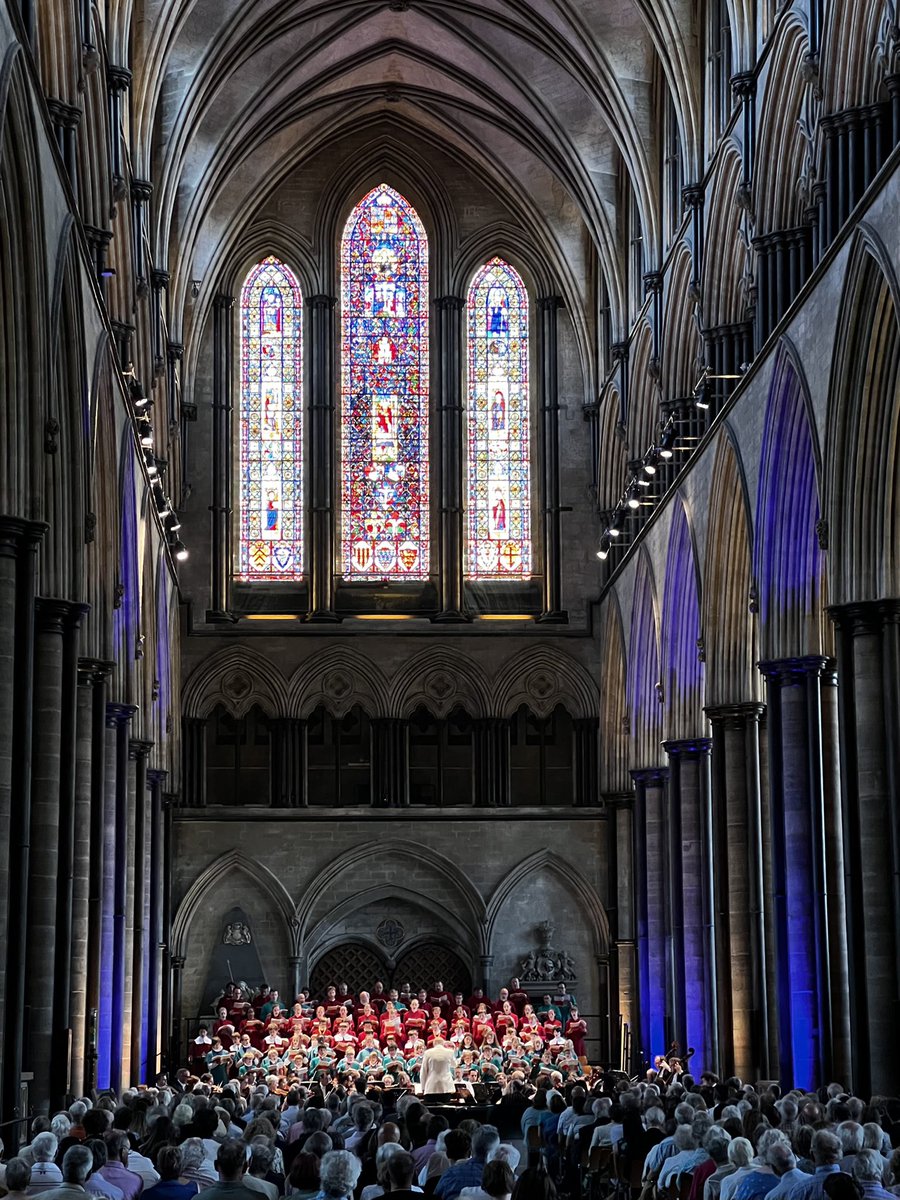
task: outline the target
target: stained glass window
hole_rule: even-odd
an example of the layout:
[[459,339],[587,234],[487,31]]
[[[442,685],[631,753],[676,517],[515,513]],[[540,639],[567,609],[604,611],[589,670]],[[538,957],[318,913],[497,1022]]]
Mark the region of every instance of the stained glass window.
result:
[[495,257],[477,272],[469,289],[467,301],[467,339],[468,373],[466,417],[467,437],[467,507],[466,574],[470,579],[491,580],[529,577],[532,570],[529,388],[528,299],[524,283],[513,267]]
[[412,206],[394,189],[382,184],[364,197],[351,214],[345,227],[341,249],[342,351],[342,569],[345,579],[399,578],[423,579],[429,571],[428,457],[428,245],[423,225]]
[[240,308],[240,365],[241,369],[239,479],[240,530],[236,576],[243,581],[280,581],[296,579],[303,575],[302,298],[298,282],[287,266],[270,256],[252,269],[242,288]]

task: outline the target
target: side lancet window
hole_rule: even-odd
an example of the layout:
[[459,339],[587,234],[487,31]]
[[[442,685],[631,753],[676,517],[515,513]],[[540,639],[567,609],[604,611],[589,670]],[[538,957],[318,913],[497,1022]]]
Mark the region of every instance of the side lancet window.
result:
[[467,394],[466,411],[467,481],[466,577],[473,580],[503,580],[530,577],[532,567],[530,415],[529,406],[529,304],[524,282],[512,266],[496,257],[479,269],[469,288],[467,300]]
[[296,580],[304,576],[303,505],[302,297],[298,282],[287,265],[270,256],[251,270],[240,293],[239,499],[240,523],[235,577],[243,582]]
[[428,401],[428,244],[423,224],[407,200],[388,185],[380,185],[367,194],[349,215],[341,243],[341,497],[341,572],[347,580],[407,579],[422,580],[429,574]]

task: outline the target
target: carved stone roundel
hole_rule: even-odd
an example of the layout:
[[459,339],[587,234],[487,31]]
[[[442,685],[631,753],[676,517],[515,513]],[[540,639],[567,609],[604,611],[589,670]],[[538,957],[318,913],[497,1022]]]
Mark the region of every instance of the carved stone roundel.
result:
[[376,939],[389,950],[395,949],[404,941],[405,933],[403,925],[398,921],[392,918],[387,918],[380,923],[376,930]]
[[248,675],[242,671],[236,670],[226,675],[223,679],[221,685],[224,695],[235,701],[241,700],[249,694],[252,688],[252,682]]
[[425,692],[435,700],[443,701],[456,692],[456,683],[447,673],[438,671],[433,673],[426,678],[424,685]]
[[552,673],[544,670],[537,670],[527,677],[526,684],[526,689],[535,699],[544,701],[558,689],[558,681]]
[[346,697],[352,690],[352,681],[347,675],[340,671],[332,671],[323,678],[323,692],[332,699],[340,700]]

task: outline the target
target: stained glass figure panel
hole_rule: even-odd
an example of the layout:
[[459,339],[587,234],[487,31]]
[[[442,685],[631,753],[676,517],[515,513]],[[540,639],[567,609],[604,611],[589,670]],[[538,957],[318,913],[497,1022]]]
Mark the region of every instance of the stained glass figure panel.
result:
[[468,368],[466,420],[467,440],[467,524],[465,570],[467,578],[475,580],[500,580],[530,577],[532,568],[531,484],[529,388],[529,304],[524,282],[513,267],[496,257],[476,272],[467,296],[467,346]]
[[251,270],[240,293],[240,427],[239,500],[240,522],[236,577],[245,582],[295,580],[303,576],[302,299],[298,282],[286,264],[270,256]]
[[426,578],[429,570],[428,452],[428,248],[425,230],[416,212],[400,193],[382,184],[364,197],[348,218],[341,245],[342,342],[342,569],[345,579]]

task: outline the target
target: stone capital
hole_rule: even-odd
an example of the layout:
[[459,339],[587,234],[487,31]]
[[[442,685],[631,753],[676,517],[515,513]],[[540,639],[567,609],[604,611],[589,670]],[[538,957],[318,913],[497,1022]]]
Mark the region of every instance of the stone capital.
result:
[[155,768],[150,768],[147,772],[147,779],[148,785],[161,788],[165,783],[168,777],[168,771],[163,769]]
[[656,784],[664,784],[668,781],[669,775],[669,769],[661,767],[652,767],[642,769],[632,770],[630,774],[635,783],[647,785]]
[[155,744],[153,741],[133,738],[129,740],[129,758],[135,760],[147,758],[151,752]]
[[835,660],[824,656],[811,655],[800,657],[761,661],[756,665],[769,684],[774,684],[780,687],[801,686],[809,677],[824,677],[833,675],[836,667]]
[[29,521],[22,518],[11,516],[0,516],[0,557],[17,558],[22,551],[35,551],[49,527],[46,523]]
[[53,633],[61,635],[70,630],[78,628],[84,616],[89,610],[89,606],[63,599],[38,597],[35,601],[35,624],[37,632],[46,633]]
[[682,189],[682,197],[684,205],[689,208],[697,208],[703,206],[705,202],[705,187],[703,183],[695,183],[686,185]]
[[712,745],[712,739],[705,737],[664,741],[662,745],[664,750],[669,757],[700,758],[710,753]]
[[555,313],[560,309],[565,307],[565,302],[561,296],[554,295],[540,297],[537,302],[539,309],[543,312]]
[[756,94],[756,76],[754,71],[746,71],[737,73],[732,76],[730,81],[732,90],[736,96],[743,101],[747,101],[753,99]]
[[635,797],[634,790],[628,791],[621,791],[601,793],[601,799],[610,810],[624,810],[633,808]]
[[336,297],[323,293],[310,296],[307,302],[311,309],[320,312],[324,312],[333,311],[337,302]]
[[451,295],[447,295],[435,299],[434,303],[436,308],[440,311],[445,312],[460,312],[465,306],[466,300],[462,297]]
[[107,80],[110,91],[116,93],[120,93],[126,91],[131,85],[133,76],[131,71],[127,68],[116,65],[109,65],[107,69]]
[[726,729],[744,729],[748,724],[760,721],[766,710],[766,706],[760,703],[752,702],[728,704],[704,707],[704,711],[714,727],[722,727]]
[[106,704],[106,724],[108,728],[118,728],[127,724],[138,710],[137,705],[126,704],[115,702],[111,702]]
[[886,624],[896,624],[900,619],[900,599],[884,599],[831,606],[827,610],[829,617],[838,629],[854,637],[880,634]]
[[87,657],[79,657],[78,662],[78,686],[91,686],[101,683],[109,677],[114,669],[115,664],[110,661]]

